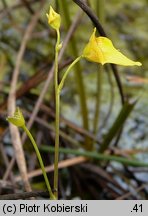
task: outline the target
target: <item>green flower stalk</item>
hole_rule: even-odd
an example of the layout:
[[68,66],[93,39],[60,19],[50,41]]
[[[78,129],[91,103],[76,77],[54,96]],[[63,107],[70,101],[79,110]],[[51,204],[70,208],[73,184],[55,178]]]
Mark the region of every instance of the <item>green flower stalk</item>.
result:
[[56,108],[55,123],[55,150],[54,167],[54,193],[57,199],[58,199],[58,168],[59,152],[59,123],[60,107],[60,92],[58,90],[58,54],[61,46],[60,43],[60,34],[59,29],[56,30],[57,34],[57,42],[55,48],[55,71],[54,76],[55,92],[55,104]]
[[49,14],[46,14],[46,15],[48,19],[48,23],[52,28],[56,30],[57,35],[57,39],[55,47],[55,62],[54,69],[55,67],[54,76],[55,96],[55,107],[56,111],[55,120],[55,148],[54,165],[54,194],[57,200],[58,198],[58,169],[59,151],[59,120],[60,98],[60,93],[58,90],[58,58],[59,50],[61,49],[62,45],[62,43],[60,43],[60,32],[59,30],[61,22],[61,18],[59,14],[55,12],[51,6],[50,7]]
[[25,124],[25,120],[23,115],[20,109],[17,107],[15,112],[13,116],[9,116],[7,117],[7,121],[18,127],[24,128],[23,129],[26,133],[30,139],[30,140],[32,143],[34,148],[40,164],[40,166],[42,170],[46,185],[49,192],[50,199],[54,200],[56,199],[53,193],[52,192],[50,184],[46,173],[44,164],[40,153],[36,143],[32,135],[28,129]]
[[46,15],[48,19],[48,23],[52,28],[56,30],[57,35],[57,39],[55,47],[55,55],[54,72],[54,76],[55,94],[55,135],[55,148],[54,167],[54,194],[57,200],[58,198],[58,169],[59,151],[59,128],[60,110],[60,93],[64,84],[64,82],[67,76],[71,69],[81,58],[82,57],[79,57],[75,60],[72,63],[64,74],[60,83],[59,85],[58,82],[58,58],[59,50],[61,49],[62,45],[62,43],[60,43],[60,33],[59,29],[60,29],[61,20],[60,15],[55,12],[51,6],[50,7],[49,14],[46,14]]

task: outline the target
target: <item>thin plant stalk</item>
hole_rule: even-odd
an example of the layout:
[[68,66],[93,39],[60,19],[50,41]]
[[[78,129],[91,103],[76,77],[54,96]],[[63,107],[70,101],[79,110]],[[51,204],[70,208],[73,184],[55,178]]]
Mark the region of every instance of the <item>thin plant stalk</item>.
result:
[[[98,153],[95,151],[81,151],[79,148],[78,150],[66,148],[59,148],[59,150],[61,153],[73,155],[78,156],[84,156],[89,158],[92,159],[103,161],[115,161],[125,165],[136,167],[148,167],[148,163],[143,162],[134,158],[129,158],[113,155],[106,154],[102,153]],[[47,145],[42,145],[40,148],[40,150],[47,152],[47,151],[54,152],[54,148],[53,147],[45,146]]]
[[[97,135],[97,131],[99,127],[100,116],[101,100],[102,90],[101,92],[102,88],[102,80],[103,68],[100,64],[99,67],[99,71],[97,73],[97,84],[96,99],[94,115],[93,129],[94,135]],[[95,5],[96,13],[98,17],[102,24],[103,23],[104,23],[105,18],[104,17],[105,13],[104,15],[104,0],[96,0],[94,1]]]
[[100,115],[101,98],[102,88],[102,76],[103,68],[100,64],[99,67],[99,71],[97,73],[97,86],[96,99],[95,108],[94,115],[93,128],[93,132],[95,136],[97,135],[98,127],[99,127]]
[[[83,126],[85,130],[89,130],[88,112],[86,97],[86,96],[83,79],[81,65],[82,64],[78,63],[75,68],[75,70],[74,72],[76,84],[77,90],[79,97],[81,112]],[[63,0],[61,3],[61,0],[59,0],[59,3],[62,9],[63,9],[65,21],[66,28],[68,29],[71,23],[70,16],[69,6],[65,0]],[[78,49],[77,49],[75,37],[71,37],[73,38],[70,41],[71,51],[72,55],[76,58],[78,55]],[[89,138],[89,137],[86,136],[85,139],[85,143],[86,143],[85,147],[90,150],[92,148],[91,141]]]
[[95,0],[95,3],[96,13],[98,17],[102,24],[103,22],[104,24],[105,16],[105,4],[104,0]]
[[71,69],[82,57],[82,56],[79,57],[73,61],[64,74],[60,83],[59,85],[58,82],[58,58],[59,50],[61,46],[60,41],[60,34],[59,29],[56,30],[57,34],[57,40],[55,48],[55,62],[54,69],[55,67],[54,76],[55,94],[55,130],[55,147],[54,164],[54,195],[58,200],[58,170],[59,152],[59,127],[60,121],[59,123],[60,113],[60,93],[64,84],[66,78]]
[[44,164],[40,153],[36,143],[32,135],[26,126],[25,125],[22,127],[23,129],[26,133],[30,139],[31,143],[32,143],[36,153],[38,159],[42,170],[46,185],[49,192],[50,198],[50,199],[54,200],[56,199],[53,193],[52,192],[50,184],[46,173]]
[[58,29],[57,32],[57,40],[55,48],[55,68],[54,77],[55,93],[55,107],[56,111],[55,122],[55,148],[54,165],[54,194],[57,200],[58,198],[58,168],[59,152],[59,120],[60,98],[59,92],[58,89],[58,57],[60,41],[60,33]]
[[71,63],[66,71],[63,76],[61,80],[60,84],[58,84],[58,49],[60,42],[60,36],[58,30],[57,32],[57,41],[55,51],[55,92],[56,106],[55,127],[55,150],[54,167],[54,194],[57,200],[58,198],[58,169],[59,151],[59,127],[60,109],[60,93],[62,89],[66,78],[72,68],[82,57],[83,56],[81,56],[77,58]]
[[59,89],[58,87],[60,93],[61,89],[62,90],[65,80],[69,73],[72,68],[73,66],[74,68],[74,65],[78,62],[79,62],[82,57],[83,56],[80,56],[78,57],[71,63],[66,71],[63,76],[59,85]]

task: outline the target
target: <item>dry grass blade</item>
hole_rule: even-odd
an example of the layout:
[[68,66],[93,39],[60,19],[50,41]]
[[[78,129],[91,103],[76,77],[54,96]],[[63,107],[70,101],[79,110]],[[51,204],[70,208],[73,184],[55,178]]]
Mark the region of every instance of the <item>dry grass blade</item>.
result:
[[[118,197],[116,200],[122,200],[127,199],[134,194],[132,193],[134,192],[130,192],[123,194],[123,195]],[[144,184],[141,185],[141,186],[136,189],[135,190],[136,193],[140,192],[142,190],[148,186],[148,183]]]
[[[69,159],[64,160],[59,162],[58,168],[60,169],[72,166],[78,164],[85,162],[89,159],[88,158],[81,156],[77,157],[76,157]],[[40,169],[33,171],[29,173],[28,172],[28,177],[29,179],[40,175],[42,174],[42,170]],[[54,165],[50,165],[50,166],[45,167],[46,172],[50,172],[54,171]],[[15,179],[16,182],[21,181],[21,176],[17,176]]]

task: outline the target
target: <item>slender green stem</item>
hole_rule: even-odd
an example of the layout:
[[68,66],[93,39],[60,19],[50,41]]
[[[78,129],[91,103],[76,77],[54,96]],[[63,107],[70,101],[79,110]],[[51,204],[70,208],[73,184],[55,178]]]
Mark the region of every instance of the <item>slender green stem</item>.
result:
[[55,123],[55,149],[54,166],[54,195],[58,200],[58,169],[59,151],[59,125],[60,107],[60,92],[64,84],[66,78],[72,67],[82,58],[81,56],[74,60],[68,68],[64,74],[60,83],[59,85],[58,82],[58,56],[60,41],[60,33],[58,29],[57,32],[57,42],[55,48],[55,70],[54,74],[55,92],[55,106],[56,110]]
[[81,61],[79,60],[83,57],[81,56],[80,56],[77,58],[71,63],[66,71],[63,76],[60,83],[58,88],[60,93],[61,89],[62,90],[65,80],[70,71],[75,64],[79,61]]
[[99,123],[100,111],[101,99],[102,79],[102,75],[103,67],[101,66],[99,66],[99,70],[97,74],[97,86],[96,99],[95,110],[94,115],[93,130],[94,135],[98,134],[97,133]]
[[58,199],[58,166],[59,150],[59,117],[60,101],[60,96],[58,88],[58,57],[60,41],[60,33],[58,29],[57,31],[57,40],[55,48],[55,68],[54,77],[55,93],[55,106],[56,110],[55,123],[55,149],[54,166],[54,194],[57,199]]
[[36,143],[32,135],[26,126],[24,124],[23,128],[26,133],[30,139],[30,140],[32,143],[34,148],[40,164],[43,174],[47,188],[49,192],[50,198],[50,199],[54,200],[56,199],[53,193],[52,192],[50,184],[46,173],[42,158]]
[[[121,163],[125,165],[136,167],[148,167],[148,163],[143,162],[136,159],[130,159],[114,155],[110,155],[102,153],[98,153],[95,151],[82,151],[78,149],[78,150],[71,149],[67,148],[59,148],[59,150],[61,153],[79,156],[84,156],[89,158],[98,160],[103,161],[115,161]],[[54,148],[52,147],[42,145],[39,150],[46,151],[54,152]]]
[[[84,129],[89,131],[88,111],[86,96],[86,92],[85,91],[83,77],[82,70],[80,62],[78,62],[74,69],[74,73],[77,91],[79,98],[81,113],[83,127]],[[65,20],[65,25],[67,29],[68,30],[71,24],[70,13],[70,8],[68,3],[67,5],[67,0],[59,0],[59,4],[63,11]],[[76,40],[75,36],[74,34],[70,41],[70,44],[71,52],[75,59],[79,54],[78,53],[78,52]],[[90,144],[92,143],[89,137],[86,136],[85,139],[85,145],[86,149],[91,149],[92,145]]]
[[55,124],[55,150],[54,165],[54,194],[58,199],[58,168],[59,152],[59,118],[60,112],[59,114],[60,110],[59,112],[60,106],[60,95],[58,91],[57,90],[56,97],[56,109]]
[[104,0],[95,0],[95,3],[96,13],[100,20],[102,24],[104,23],[105,19],[105,4]]
[[70,71],[70,70],[81,58],[81,56],[79,57],[75,60],[72,63],[68,68],[66,72],[65,72],[61,81],[59,85],[58,82],[58,48],[60,41],[60,36],[58,30],[57,33],[57,42],[55,52],[55,98],[56,108],[55,125],[55,149],[54,166],[54,194],[57,200],[58,198],[58,169],[59,151],[59,128],[60,104],[60,92],[64,84],[64,82],[67,76]]
[[[100,64],[99,67],[99,72],[97,72],[97,84],[96,99],[94,115],[93,130],[94,134],[97,135],[98,125],[99,127],[100,113],[101,103],[102,85],[103,81],[102,83],[102,76],[103,68]],[[102,24],[103,23],[104,23],[105,18],[104,15],[105,15],[104,12],[104,0],[94,0],[94,4],[97,16],[98,16]]]

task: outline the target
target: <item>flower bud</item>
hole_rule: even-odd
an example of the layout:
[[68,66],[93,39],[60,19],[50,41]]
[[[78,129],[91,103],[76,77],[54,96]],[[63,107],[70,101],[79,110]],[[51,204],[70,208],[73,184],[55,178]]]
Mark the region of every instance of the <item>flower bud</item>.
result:
[[25,124],[25,120],[23,115],[20,109],[17,107],[15,111],[13,116],[9,116],[7,117],[7,121],[8,121],[14,125],[18,127],[23,127]]
[[50,6],[49,14],[46,14],[46,15],[48,19],[48,24],[53,28],[56,30],[58,30],[60,27],[61,22],[61,18],[60,15],[53,10],[52,6]]

